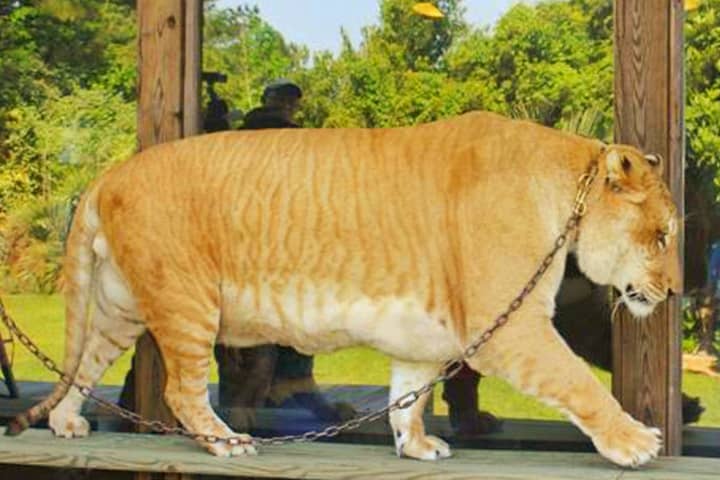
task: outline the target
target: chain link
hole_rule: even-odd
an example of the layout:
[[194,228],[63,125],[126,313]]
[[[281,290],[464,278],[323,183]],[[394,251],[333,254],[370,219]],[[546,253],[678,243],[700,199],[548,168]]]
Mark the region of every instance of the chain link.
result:
[[354,418],[342,423],[330,426],[319,432],[313,430],[302,434],[271,437],[242,437],[234,436],[225,438],[193,432],[182,427],[169,426],[158,420],[147,420],[138,414],[99,397],[93,393],[90,387],[81,385],[74,381],[37,347],[28,336],[24,334],[6,312],[0,298],[0,317],[8,328],[27,349],[43,363],[47,369],[57,374],[61,382],[77,389],[83,396],[92,400],[110,412],[137,425],[159,433],[179,435],[207,443],[224,443],[232,446],[241,445],[280,445],[290,443],[312,442],[322,438],[328,438],[336,436],[343,432],[359,428],[363,424],[373,422],[397,410],[408,408],[439,384],[454,377],[463,367],[463,362],[476,354],[482,345],[488,342],[499,328],[507,323],[511,314],[517,311],[537,285],[552,264],[556,256],[567,243],[569,235],[576,229],[587,210],[586,199],[592,184],[597,174],[597,164],[592,164],[587,172],[580,178],[572,214],[562,231],[555,240],[553,249],[547,254],[533,275],[520,292],[509,305],[478,338],[464,349],[461,355],[444,363],[441,373],[428,383],[397,398],[393,402],[382,408]]

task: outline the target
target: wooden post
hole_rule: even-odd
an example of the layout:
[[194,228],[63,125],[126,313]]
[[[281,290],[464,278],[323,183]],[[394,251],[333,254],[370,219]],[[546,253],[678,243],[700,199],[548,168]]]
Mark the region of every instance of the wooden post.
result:
[[201,87],[202,53],[203,0],[185,0],[185,30],[184,43],[185,47],[184,58],[184,102],[183,137],[200,134],[202,130],[201,111]]
[[[200,90],[202,7],[202,0],[137,0],[137,8],[139,33],[138,52],[139,83],[138,98],[138,139],[141,150],[160,143],[200,133]],[[147,418],[162,420],[171,424],[175,421],[163,399],[165,379],[164,367],[155,342],[149,334],[145,334],[136,345],[134,395],[136,412]],[[150,479],[149,474],[138,473],[136,479]],[[179,479],[181,475],[167,474],[164,479]]]
[[[665,176],[681,215],[684,209],[683,36],[683,0],[615,0],[614,24],[615,46],[615,134],[617,142],[635,145],[648,153],[660,153],[666,161]],[[625,311],[613,326],[613,392],[627,411],[644,423],[662,428],[664,438],[663,455],[677,455],[681,454],[681,324],[680,297],[675,297],[663,305],[650,319],[634,320]],[[679,252],[683,252],[681,230]]]

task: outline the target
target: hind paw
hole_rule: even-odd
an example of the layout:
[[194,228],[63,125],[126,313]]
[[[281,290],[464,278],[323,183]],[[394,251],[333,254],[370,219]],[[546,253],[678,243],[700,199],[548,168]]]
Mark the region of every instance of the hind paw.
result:
[[83,417],[79,415],[71,415],[59,413],[55,411],[51,411],[49,418],[49,426],[55,436],[69,439],[88,436],[90,430],[90,426],[87,420]]

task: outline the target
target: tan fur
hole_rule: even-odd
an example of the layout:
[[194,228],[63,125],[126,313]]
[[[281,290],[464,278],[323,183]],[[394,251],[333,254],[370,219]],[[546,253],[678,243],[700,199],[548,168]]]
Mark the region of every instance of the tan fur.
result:
[[[653,164],[631,147],[605,147],[599,142],[490,114],[476,113],[413,128],[231,132],[193,138],[148,149],[102,176],[84,202],[73,228],[66,267],[70,333],[85,321],[77,301],[87,295],[87,276],[94,272],[96,314],[83,350],[77,334],[68,336],[69,372],[83,351],[76,379],[89,385],[97,381],[103,370],[145,327],[156,337],[168,372],[166,399],[180,421],[191,429],[217,435],[233,434],[209,409],[206,383],[214,341],[244,346],[270,342],[291,345],[304,352],[328,351],[355,344],[368,344],[394,357],[391,397],[430,380],[444,362],[488,326],[522,288],[550,248],[571,213],[578,177],[595,161],[600,166],[579,236],[569,247],[577,250],[580,266],[591,279],[623,289],[627,283],[646,296],[647,305],[627,300],[631,310],[643,316],[678,283],[674,208]],[[520,310],[469,363],[474,369],[506,378],[522,389],[561,409],[591,437],[601,453],[620,465],[638,465],[658,454],[659,433],[632,420],[556,334],[550,321],[565,262],[559,257]],[[425,435],[419,406],[391,415],[398,453],[427,460],[450,455],[443,441]],[[52,412],[49,422],[57,434],[70,437],[87,433],[78,416],[81,400],[74,388]],[[253,453],[252,449],[206,445],[215,455]],[[90,238],[96,256],[94,269],[79,259]],[[663,251],[657,244],[657,230],[667,231],[669,246]],[[97,352],[106,355],[98,368]],[[632,164],[626,172],[622,159]]]

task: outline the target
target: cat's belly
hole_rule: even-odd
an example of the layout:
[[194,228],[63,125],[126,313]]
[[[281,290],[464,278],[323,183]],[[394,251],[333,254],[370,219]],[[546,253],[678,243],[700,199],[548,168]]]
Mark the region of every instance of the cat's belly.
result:
[[415,361],[443,361],[459,353],[459,344],[445,312],[428,312],[416,297],[386,297],[373,299],[336,285],[317,286],[290,280],[283,289],[272,289],[270,282],[240,289],[232,285],[223,284],[223,300],[221,324],[217,342],[237,346],[249,346],[267,343],[275,343],[292,346],[304,353],[326,352],[353,345],[368,345],[397,358]]

